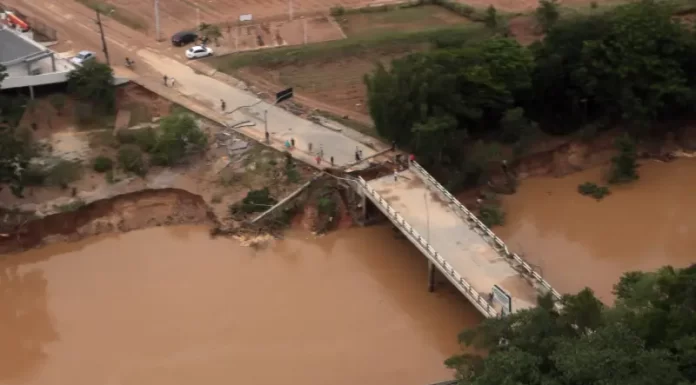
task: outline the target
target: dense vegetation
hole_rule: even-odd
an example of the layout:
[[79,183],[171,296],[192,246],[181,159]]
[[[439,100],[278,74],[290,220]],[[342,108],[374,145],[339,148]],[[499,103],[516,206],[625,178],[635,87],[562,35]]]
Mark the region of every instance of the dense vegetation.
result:
[[575,295],[565,295],[561,302],[562,310],[558,310],[549,298],[540,298],[540,307],[519,312],[501,319],[488,319],[475,329],[463,332],[460,336],[462,343],[486,350],[489,354],[485,357],[465,353],[448,359],[447,364],[455,369],[460,384],[491,385],[679,385],[696,384],[696,264],[686,269],[665,268],[653,273],[634,272],[625,274],[615,286],[616,302],[613,307],[605,307],[588,288]]
[[537,15],[547,33],[543,41],[522,48],[516,41],[502,37],[414,54],[394,61],[389,69],[381,65],[365,79],[368,88],[369,108],[377,129],[381,135],[413,150],[423,164],[437,172],[454,187],[478,180],[486,162],[500,155],[493,151],[481,160],[480,140],[499,141],[515,145],[520,150],[538,128],[550,134],[567,134],[581,129],[593,132],[621,123],[631,128],[631,134],[644,134],[657,123],[692,116],[696,94],[696,36],[688,27],[673,19],[671,6],[651,1],[643,1],[617,7],[607,12],[559,20],[553,11],[554,1],[542,4]]

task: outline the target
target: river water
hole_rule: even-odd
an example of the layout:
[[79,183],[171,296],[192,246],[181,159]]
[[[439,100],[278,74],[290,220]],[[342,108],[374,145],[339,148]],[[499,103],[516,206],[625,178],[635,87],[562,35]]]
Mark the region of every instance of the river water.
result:
[[[343,230],[318,239],[291,230],[286,239],[259,250],[240,246],[235,240],[209,238],[207,229],[199,227],[156,228],[56,245],[0,258],[0,384],[142,385],[239,384],[425,385],[452,377],[441,362],[457,350],[456,334],[482,319],[455,289],[443,283],[434,294],[426,292],[426,259],[405,240],[396,238],[388,226]],[[523,181],[517,194],[503,198],[508,224],[494,230],[515,250],[540,269],[545,277],[561,292],[574,292],[588,285],[606,302],[612,302],[611,287],[624,271],[654,269],[666,264],[684,267],[696,261],[693,256],[696,245],[696,159],[685,159],[666,164],[650,162],[641,165],[639,182],[612,188],[613,194],[598,202],[577,193],[577,186],[585,181],[600,182],[602,170],[594,169],[561,178],[536,178]]]
[[600,201],[580,195],[576,186],[588,181],[599,183],[602,179],[603,169],[589,170],[561,178],[535,178],[522,181],[517,194],[504,197],[503,204],[507,214],[505,227],[493,229],[514,250],[522,253],[528,261],[538,266],[547,280],[561,292],[576,292],[587,286],[591,287],[602,300],[608,303],[613,302],[612,286],[624,272],[635,270],[653,270],[665,265],[684,267],[696,262],[696,159],[680,159],[670,163],[651,161],[643,163],[639,169],[640,179],[630,184],[611,188],[612,194]]
[[206,228],[192,227],[156,228],[116,235],[97,237],[80,242],[60,244],[0,258],[0,383],[17,385],[52,384],[89,385],[296,384],[321,385],[422,385],[448,379],[453,375],[443,365],[443,360],[459,349],[455,338],[464,327],[476,325],[482,319],[454,288],[443,284],[435,294],[427,293],[426,259],[405,240],[395,238],[392,230],[387,226],[346,230],[316,239],[300,232],[289,232],[287,239],[260,250],[242,247],[234,240],[209,238]]

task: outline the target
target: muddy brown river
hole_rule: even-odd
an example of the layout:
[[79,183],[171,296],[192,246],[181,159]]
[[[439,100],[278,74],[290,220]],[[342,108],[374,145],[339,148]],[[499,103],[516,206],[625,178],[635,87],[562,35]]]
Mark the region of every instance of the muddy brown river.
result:
[[[396,238],[388,226],[343,230],[318,239],[292,230],[285,239],[260,250],[240,246],[236,240],[210,239],[204,227],[157,228],[50,246],[0,259],[0,384],[27,385],[63,384],[80,385],[300,384],[317,385],[424,385],[452,377],[441,362],[457,350],[456,333],[482,319],[453,287],[442,283],[433,295],[426,291],[426,259],[405,240]],[[611,302],[611,286],[625,270],[651,270],[666,264],[685,266],[695,262],[696,231],[696,159],[663,164],[649,161],[640,168],[641,179],[633,184],[612,188],[613,194],[599,202],[577,194],[577,185],[587,181],[599,182],[602,170],[596,169],[561,178],[537,178],[523,181],[518,194],[504,198],[508,225],[495,229],[509,245],[539,267],[548,280],[561,292],[573,292],[590,285],[604,301]]]
[[561,292],[575,292],[587,286],[591,287],[604,302],[612,302],[612,286],[624,272],[634,270],[653,270],[667,264],[684,267],[696,262],[696,159],[681,159],[670,163],[644,162],[639,169],[640,179],[628,185],[611,188],[612,194],[598,202],[577,192],[577,186],[587,181],[600,182],[603,169],[593,169],[561,178],[536,178],[522,181],[517,194],[504,197],[504,207],[507,213],[506,227],[494,229],[512,249],[523,254],[528,261],[538,266],[549,282]]
[[397,239],[387,226],[346,230],[316,239],[305,233],[290,232],[286,239],[261,250],[240,246],[236,240],[210,239],[206,228],[193,227],[157,228],[54,245],[0,259],[0,383],[17,385],[60,384],[82,385],[301,384],[328,384],[423,385],[448,379],[453,375],[443,365],[443,360],[459,349],[455,338],[463,328],[477,324],[482,319],[456,290],[443,284],[434,295],[427,292],[425,258],[404,239]]

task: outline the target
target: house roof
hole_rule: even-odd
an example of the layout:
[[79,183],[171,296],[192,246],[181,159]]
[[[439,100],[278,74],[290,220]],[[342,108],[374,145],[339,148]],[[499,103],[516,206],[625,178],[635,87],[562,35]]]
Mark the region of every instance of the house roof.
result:
[[0,64],[9,62],[42,52],[45,50],[19,36],[13,32],[6,29],[0,29]]

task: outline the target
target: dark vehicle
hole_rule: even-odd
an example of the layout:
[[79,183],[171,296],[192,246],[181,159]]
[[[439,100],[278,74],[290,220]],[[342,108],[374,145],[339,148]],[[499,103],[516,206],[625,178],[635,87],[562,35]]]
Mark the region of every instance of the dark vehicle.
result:
[[176,33],[172,36],[171,41],[174,46],[183,46],[196,41],[198,36],[195,32],[187,31],[181,31]]

